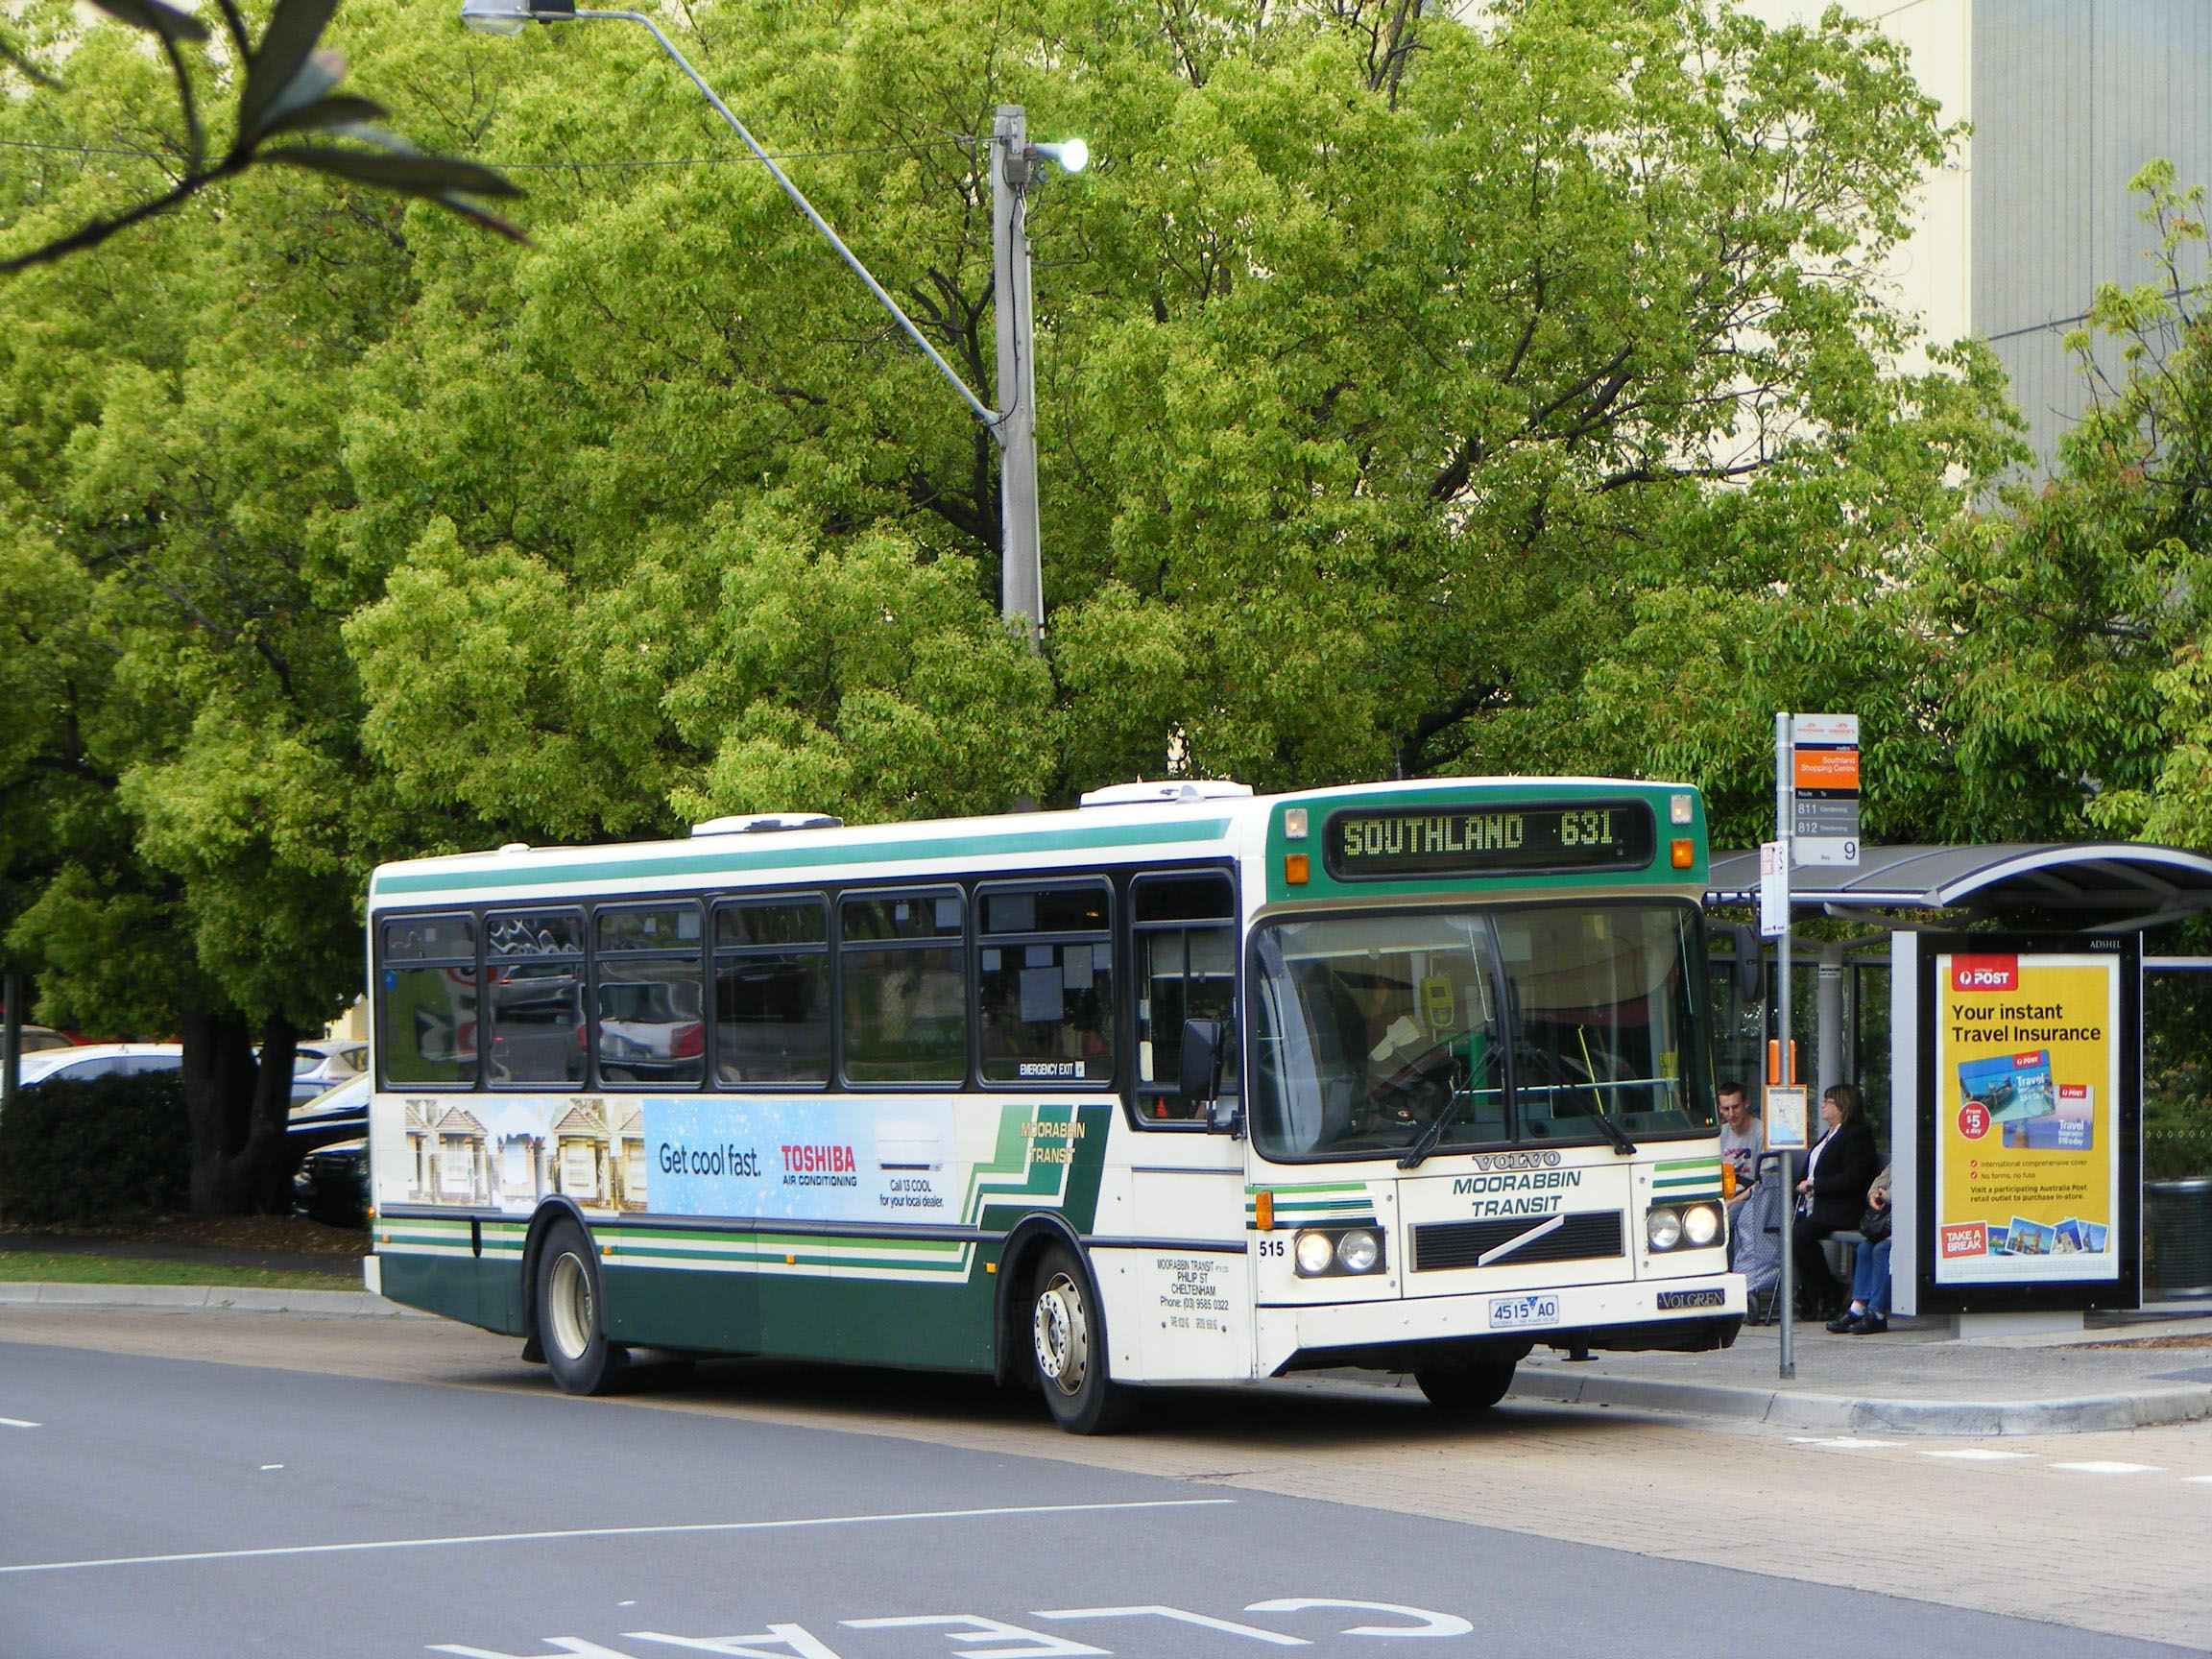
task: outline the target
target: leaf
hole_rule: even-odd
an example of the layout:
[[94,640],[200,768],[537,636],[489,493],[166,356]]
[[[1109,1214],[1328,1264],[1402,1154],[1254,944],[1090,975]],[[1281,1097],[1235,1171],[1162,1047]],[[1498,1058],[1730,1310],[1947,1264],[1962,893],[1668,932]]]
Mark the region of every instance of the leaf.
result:
[[453,212],[488,229],[524,246],[532,245],[528,233],[517,227],[459,196],[449,193],[439,193],[433,199]]
[[373,121],[386,115],[385,108],[370,99],[353,95],[337,95],[324,98],[268,120],[262,131],[266,136],[290,132],[328,131]]
[[[239,103],[239,129],[242,133],[258,133],[264,114],[308,60],[335,11],[337,0],[279,0],[252,58]],[[130,0],[134,4],[151,4],[154,0]]]
[[131,26],[175,40],[203,41],[208,37],[208,29],[199,19],[159,0],[91,0],[97,9]]
[[284,127],[284,117],[323,99],[346,74],[346,62],[341,54],[319,50],[301,65],[296,73],[261,112],[258,126],[251,129],[241,125],[241,132],[249,132],[255,141]]
[[325,147],[287,146],[260,153],[259,159],[307,168],[354,181],[426,197],[439,197],[451,190],[474,195],[518,197],[525,192],[489,167],[454,158],[423,155],[385,155]]

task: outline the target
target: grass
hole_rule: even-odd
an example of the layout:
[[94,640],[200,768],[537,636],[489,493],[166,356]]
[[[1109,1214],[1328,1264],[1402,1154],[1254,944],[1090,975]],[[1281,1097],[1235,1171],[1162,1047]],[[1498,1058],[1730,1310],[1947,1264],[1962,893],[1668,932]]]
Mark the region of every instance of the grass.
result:
[[233,1267],[204,1263],[67,1252],[0,1251],[0,1282],[28,1283],[32,1282],[259,1287],[288,1289],[358,1290],[363,1288],[359,1262],[348,1261],[340,1271],[322,1273]]

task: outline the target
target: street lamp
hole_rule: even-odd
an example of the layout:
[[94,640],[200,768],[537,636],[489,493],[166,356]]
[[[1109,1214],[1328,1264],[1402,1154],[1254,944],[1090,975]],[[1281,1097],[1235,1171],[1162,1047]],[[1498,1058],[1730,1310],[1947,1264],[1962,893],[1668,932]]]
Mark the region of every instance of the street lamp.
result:
[[1022,107],[999,106],[990,142],[998,364],[998,408],[985,406],[652,19],[637,11],[576,11],[572,0],[462,0],[463,24],[481,33],[512,36],[533,21],[626,20],[644,27],[939,372],[999,445],[1002,521],[1001,612],[1035,652],[1041,643],[1044,620],[1034,426],[1033,321],[1031,312],[1030,248],[1026,232],[1027,193],[1041,156],[1073,174],[1088,166],[1089,149],[1082,139],[1031,145]]

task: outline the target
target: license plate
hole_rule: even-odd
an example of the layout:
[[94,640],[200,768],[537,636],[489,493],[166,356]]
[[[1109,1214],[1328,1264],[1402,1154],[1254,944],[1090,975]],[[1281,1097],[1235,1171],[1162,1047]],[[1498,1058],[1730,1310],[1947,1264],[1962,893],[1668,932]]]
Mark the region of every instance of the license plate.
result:
[[1493,1329],[1547,1327],[1559,1325],[1561,1317],[1559,1297],[1554,1293],[1533,1293],[1522,1295],[1491,1297],[1488,1303],[1488,1326]]

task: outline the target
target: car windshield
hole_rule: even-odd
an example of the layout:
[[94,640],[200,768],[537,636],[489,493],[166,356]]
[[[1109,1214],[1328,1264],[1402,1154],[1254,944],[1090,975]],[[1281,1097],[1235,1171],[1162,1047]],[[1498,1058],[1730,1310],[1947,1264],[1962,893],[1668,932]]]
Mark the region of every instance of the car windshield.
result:
[[1610,1139],[1593,1118],[1637,1137],[1711,1131],[1713,1118],[1695,1000],[1704,995],[1698,919],[1689,905],[1622,903],[1384,914],[1284,922],[1260,931],[1252,997],[1254,1139],[1264,1157],[1294,1160],[1522,1142]]

